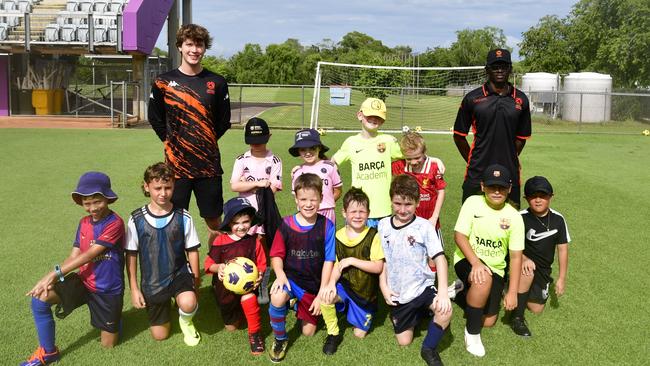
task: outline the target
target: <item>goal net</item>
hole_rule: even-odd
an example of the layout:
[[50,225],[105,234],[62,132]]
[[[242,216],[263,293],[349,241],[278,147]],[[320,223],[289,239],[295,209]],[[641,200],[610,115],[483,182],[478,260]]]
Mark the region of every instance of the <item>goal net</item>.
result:
[[329,130],[359,130],[359,125],[356,115],[362,102],[368,97],[375,97],[384,100],[387,106],[387,118],[382,130],[401,130],[404,126],[424,132],[447,131],[453,126],[460,102],[466,93],[482,84],[485,80],[484,66],[460,67],[407,67],[343,64],[327,62],[318,62],[316,72],[310,124],[310,128],[323,128]]

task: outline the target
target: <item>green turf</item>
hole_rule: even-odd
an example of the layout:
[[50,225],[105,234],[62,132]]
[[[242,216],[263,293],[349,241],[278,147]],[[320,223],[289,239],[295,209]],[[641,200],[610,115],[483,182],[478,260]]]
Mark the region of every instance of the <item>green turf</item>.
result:
[[[517,338],[500,320],[494,328],[484,330],[483,339],[488,353],[484,359],[474,358],[463,349],[463,315],[456,305],[450,331],[442,341],[442,358],[448,365],[508,365],[521,364],[632,365],[648,363],[649,336],[645,294],[649,291],[647,265],[650,261],[647,249],[650,186],[648,182],[648,157],[650,153],[650,138],[639,135],[563,134],[537,134],[528,142],[522,156],[523,176],[546,175],[555,186],[556,196],[552,205],[566,216],[573,242],[570,246],[569,271],[565,296],[553,300],[541,316],[526,315],[534,336],[528,340]],[[112,206],[125,220],[133,209],[147,202],[138,187],[145,166],[162,159],[162,146],[151,130],[58,130],[2,129],[0,133],[0,194],[3,206],[0,216],[0,238],[3,248],[0,329],[2,364],[17,364],[32,352],[37,342],[26,293],[36,281],[69,253],[79,218],[85,213],[69,199],[79,175],[88,170],[101,170],[109,173],[120,199]],[[127,290],[124,308],[124,338],[114,350],[101,350],[97,332],[90,327],[87,309],[76,310],[67,320],[57,322],[57,344],[63,351],[62,365],[114,364],[118,365],[239,364],[269,364],[268,356],[253,357],[249,354],[245,331],[225,332],[209,289],[209,278],[205,276],[196,323],[204,339],[195,349],[184,346],[176,321],[169,341],[154,342],[148,333],[145,311],[133,310]],[[320,353],[325,334],[321,327],[314,338],[298,336],[295,328],[290,334],[292,339],[285,365],[349,364],[402,365],[421,364],[419,349],[425,331],[419,332],[413,345],[402,349],[396,345],[389,320],[383,306],[375,321],[375,327],[365,340],[354,339],[349,328],[345,329],[345,340],[336,356],[326,357]],[[447,197],[441,217],[447,254],[453,251],[453,226],[459,209],[460,189],[464,167],[449,135],[427,135],[428,150],[446,163]],[[285,187],[289,185],[288,172],[298,161],[286,152],[292,141],[292,132],[275,130],[269,146],[284,160]],[[230,173],[234,157],[245,150],[241,130],[232,130],[221,142],[227,178]],[[281,211],[289,214],[293,205],[288,191],[277,194]],[[322,140],[335,151],[347,135],[328,134]],[[271,339],[266,310],[263,306],[264,331],[269,345]],[[345,188],[349,187],[349,165],[342,165]],[[199,221],[200,237],[205,238],[204,225]],[[289,315],[289,330],[294,326],[294,316]],[[226,197],[233,196],[226,188]]]

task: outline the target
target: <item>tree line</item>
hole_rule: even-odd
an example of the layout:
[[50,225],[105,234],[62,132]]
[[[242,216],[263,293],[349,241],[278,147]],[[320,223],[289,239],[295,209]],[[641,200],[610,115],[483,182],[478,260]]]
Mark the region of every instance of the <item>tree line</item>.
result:
[[[516,72],[542,72],[561,73],[589,71],[611,74],[616,88],[650,88],[650,0],[580,0],[573,7],[569,15],[563,18],[552,15],[543,16],[536,25],[525,31],[519,44],[521,61],[514,64]],[[204,67],[225,76],[230,83],[283,84],[313,84],[317,61],[324,61],[359,64],[374,64],[403,66],[431,66],[471,66],[484,64],[487,50],[498,47],[513,49],[507,43],[502,29],[495,27],[486,27],[479,29],[464,29],[456,32],[457,39],[448,47],[433,47],[415,56],[411,47],[406,45],[390,47],[366,34],[354,31],[347,34],[338,42],[326,38],[318,44],[304,46],[296,39],[289,39],[280,44],[271,44],[263,48],[258,44],[250,43],[230,58],[206,56],[203,61]]]

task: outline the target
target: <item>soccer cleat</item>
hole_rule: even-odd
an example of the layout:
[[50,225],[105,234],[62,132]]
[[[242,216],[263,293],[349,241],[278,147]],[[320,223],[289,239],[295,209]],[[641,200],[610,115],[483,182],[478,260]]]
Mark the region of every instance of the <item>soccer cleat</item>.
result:
[[448,288],[448,295],[450,300],[454,300],[456,296],[459,292],[463,291],[464,287],[464,283],[459,279],[456,279]]
[[516,334],[523,337],[531,337],[532,335],[528,327],[527,326],[525,319],[522,317],[513,317],[511,321],[511,327],[515,334]]
[[272,362],[277,363],[281,361],[285,358],[287,346],[288,346],[288,339],[281,340],[274,338],[273,344],[270,350],[269,349],[270,358]]
[[426,347],[423,346],[420,353],[421,357],[426,363],[429,366],[443,366],[439,353],[434,349]]
[[179,319],[179,323],[181,330],[184,335],[184,340],[185,344],[192,347],[198,345],[201,339],[200,335],[195,328],[193,322],[187,322],[180,318]]
[[328,334],[325,341],[323,348],[323,353],[327,355],[332,355],[336,353],[339,345],[340,345],[343,339],[343,338],[342,334],[334,335],[330,335]]
[[483,357],[485,354],[485,349],[482,343],[481,339],[480,334],[469,334],[465,327],[465,337],[464,337],[466,349],[468,352],[478,357]]
[[38,366],[47,365],[56,362],[60,359],[60,353],[57,347],[55,351],[50,353],[46,353],[45,349],[39,346],[36,350],[28,360],[20,364],[22,366]]
[[258,355],[262,354],[265,350],[265,344],[264,340],[258,331],[257,333],[249,334],[249,341],[251,349],[251,353],[254,355]]

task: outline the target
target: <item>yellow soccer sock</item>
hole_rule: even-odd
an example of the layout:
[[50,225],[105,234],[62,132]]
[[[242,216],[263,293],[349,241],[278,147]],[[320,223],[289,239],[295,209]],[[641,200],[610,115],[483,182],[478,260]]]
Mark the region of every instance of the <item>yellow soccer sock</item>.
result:
[[335,306],[334,304],[322,304],[321,302],[320,306],[323,318],[326,325],[328,335],[339,335],[339,329]]

